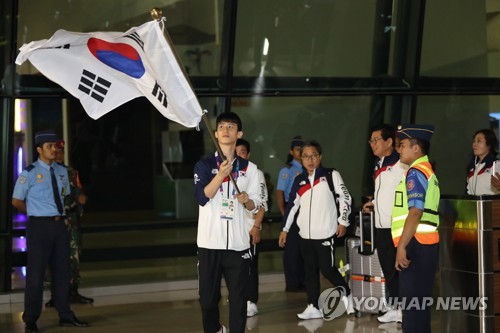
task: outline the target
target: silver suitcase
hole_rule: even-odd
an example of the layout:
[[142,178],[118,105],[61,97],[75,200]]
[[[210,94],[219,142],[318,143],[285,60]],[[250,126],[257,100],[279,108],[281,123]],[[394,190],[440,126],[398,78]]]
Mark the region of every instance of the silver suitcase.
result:
[[[362,313],[378,313],[386,311],[386,284],[384,275],[382,271],[374,241],[374,222],[373,211],[369,216],[369,223],[365,223],[365,215],[360,210],[359,217],[359,237],[352,237],[347,239],[346,244],[346,260],[349,264],[349,274],[348,272],[349,284],[354,300],[354,307],[358,316]],[[369,224],[369,230],[370,238],[368,239],[364,226]]]

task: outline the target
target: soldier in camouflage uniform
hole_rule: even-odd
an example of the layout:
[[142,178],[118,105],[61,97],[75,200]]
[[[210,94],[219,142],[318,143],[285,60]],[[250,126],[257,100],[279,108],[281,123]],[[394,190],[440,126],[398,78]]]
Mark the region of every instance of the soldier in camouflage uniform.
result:
[[[78,291],[80,280],[80,258],[82,250],[82,243],[80,219],[83,214],[83,206],[87,200],[87,196],[83,193],[81,183],[80,183],[77,170],[69,166],[66,166],[68,173],[68,178],[70,182],[71,194],[65,197],[65,210],[66,218],[65,222],[68,228],[70,235],[70,303],[90,304],[93,303],[94,299],[80,295]],[[65,144],[63,140],[56,141],[57,152],[55,161],[60,164],[64,164],[64,146]],[[52,299],[46,303],[46,307],[54,307]]]

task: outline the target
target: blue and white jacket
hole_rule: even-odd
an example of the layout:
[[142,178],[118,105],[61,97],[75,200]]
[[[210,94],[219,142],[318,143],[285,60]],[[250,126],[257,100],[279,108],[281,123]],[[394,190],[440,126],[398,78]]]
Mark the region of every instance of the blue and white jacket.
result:
[[[194,169],[194,181],[196,198],[199,205],[199,210],[197,244],[199,248],[243,251],[250,247],[248,224],[246,215],[248,211],[243,204],[240,204],[235,197],[236,191],[228,176],[224,181],[219,190],[212,199],[205,197],[204,189],[217,174],[222,160],[215,153],[215,156],[206,157],[197,162]],[[255,209],[249,212],[256,213],[262,205],[261,188],[258,176],[256,164],[236,156],[236,160],[233,164],[233,169],[232,174],[241,192],[246,192],[255,205]],[[230,198],[234,198],[234,217],[232,220],[222,219],[220,210],[223,197]]]
[[315,239],[320,240],[332,237],[336,232],[338,223],[347,227],[349,224],[348,217],[351,210],[351,197],[338,171],[333,170],[331,174],[335,191],[339,196],[339,205],[340,215],[337,210],[334,196],[327,182],[328,170],[320,166],[315,170],[313,175],[309,176],[307,170],[295,178],[283,220],[284,224],[283,231],[288,232],[292,224],[295,220],[299,228],[299,235],[304,239]]
[[467,186],[467,194],[474,195],[493,195],[500,194],[500,192],[491,186],[491,177],[493,174],[493,163],[497,158],[491,154],[488,154],[480,163],[477,161],[477,157],[473,158],[471,162],[468,167]]

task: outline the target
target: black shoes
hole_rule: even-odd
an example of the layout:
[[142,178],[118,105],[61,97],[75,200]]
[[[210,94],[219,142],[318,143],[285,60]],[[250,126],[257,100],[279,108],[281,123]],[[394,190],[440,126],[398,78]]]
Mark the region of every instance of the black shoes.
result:
[[82,295],[81,295],[77,292],[73,292],[71,293],[70,294],[70,303],[75,304],[92,304],[94,301],[94,299],[86,297]]
[[35,322],[26,322],[25,325],[25,333],[36,333],[38,332],[38,328]]
[[[76,292],[77,293],[71,293],[69,299],[71,304],[92,304],[94,301],[94,299],[83,296]],[[52,298],[47,302],[45,303],[45,307],[50,308],[54,307],[55,305],[53,300]]]
[[[60,326],[69,327],[73,326],[82,328],[89,327],[89,325],[87,322],[81,321],[76,317],[73,317],[73,319],[67,320],[60,319],[59,324]],[[25,333],[39,333],[38,328],[35,322],[25,322]]]
[[72,327],[70,326],[78,327],[82,328],[89,327],[89,325],[87,322],[81,321],[75,316],[74,318],[70,320],[66,320],[62,319],[59,321],[59,325],[65,327]]

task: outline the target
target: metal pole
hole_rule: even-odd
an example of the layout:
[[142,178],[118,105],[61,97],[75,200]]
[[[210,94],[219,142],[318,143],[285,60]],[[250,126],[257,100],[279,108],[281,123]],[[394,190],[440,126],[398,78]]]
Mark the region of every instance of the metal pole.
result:
[[[186,72],[184,67],[179,58],[173,46],[173,44],[166,28],[163,29],[165,39],[173,53],[178,64],[182,71],[185,78],[194,94],[194,90],[192,85]],[[207,127],[210,136],[216,147],[217,152],[223,161],[227,160],[227,157],[223,153],[221,148],[216,138],[215,137],[214,132],[211,128],[208,118],[204,112],[202,117],[206,127]],[[155,7],[150,12],[153,19],[159,23],[162,21],[163,13],[160,8]],[[241,193],[233,177],[232,173],[230,173],[229,177],[239,195]]]

